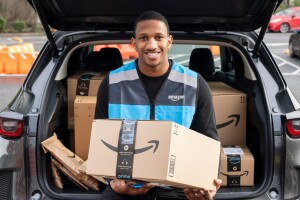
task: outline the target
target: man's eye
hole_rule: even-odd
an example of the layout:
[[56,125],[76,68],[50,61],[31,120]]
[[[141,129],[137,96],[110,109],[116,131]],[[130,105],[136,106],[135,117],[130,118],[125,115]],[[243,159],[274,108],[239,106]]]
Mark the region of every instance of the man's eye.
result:
[[160,40],[164,37],[160,36],[156,36],[157,41],[158,40]]
[[146,36],[142,36],[138,39],[142,40],[146,40],[148,38]]

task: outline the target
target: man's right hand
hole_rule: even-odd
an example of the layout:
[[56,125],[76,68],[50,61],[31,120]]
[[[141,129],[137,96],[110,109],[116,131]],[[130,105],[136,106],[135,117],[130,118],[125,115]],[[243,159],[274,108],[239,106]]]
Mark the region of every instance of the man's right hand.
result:
[[139,188],[134,188],[133,186],[134,182],[125,182],[124,180],[114,179],[109,182],[111,183],[109,183],[113,191],[120,194],[130,195],[135,196],[133,195],[138,195],[147,193],[150,189],[154,187],[153,185],[149,184],[145,184],[143,185]]

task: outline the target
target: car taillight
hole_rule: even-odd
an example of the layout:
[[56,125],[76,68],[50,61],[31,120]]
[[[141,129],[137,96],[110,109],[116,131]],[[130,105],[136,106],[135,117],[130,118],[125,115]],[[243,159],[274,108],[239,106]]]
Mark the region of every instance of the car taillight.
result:
[[17,138],[21,136],[23,128],[23,121],[19,120],[12,119],[0,118],[0,134],[2,137],[11,138]]
[[295,137],[300,137],[300,119],[293,119],[291,120],[287,120],[287,129],[290,136]]

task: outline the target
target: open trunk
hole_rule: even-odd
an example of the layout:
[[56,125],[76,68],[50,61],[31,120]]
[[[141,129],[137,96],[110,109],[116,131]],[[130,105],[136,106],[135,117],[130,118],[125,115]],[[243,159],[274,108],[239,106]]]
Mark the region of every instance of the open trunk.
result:
[[[272,182],[271,178],[275,170],[280,169],[280,162],[274,164],[274,138],[272,134],[272,124],[269,109],[264,90],[266,89],[261,81],[257,70],[262,70],[255,67],[254,62],[264,62],[263,55],[261,60],[255,60],[243,53],[245,50],[241,45],[233,41],[232,38],[237,41],[238,35],[219,35],[216,37],[212,35],[202,34],[194,35],[192,40],[185,40],[186,35],[173,33],[175,40],[170,52],[169,57],[176,61],[188,67],[190,54],[194,48],[208,48],[213,52],[216,72],[213,79],[207,78],[207,82],[215,81],[222,82],[232,87],[245,94],[247,98],[246,105],[246,133],[246,144],[253,156],[255,161],[254,170],[254,186],[226,186],[221,188],[217,194],[217,198],[226,199],[253,197],[266,193]],[[80,71],[87,72],[96,68],[89,68],[88,63],[88,55],[92,52],[104,47],[116,47],[120,49],[120,44],[125,43],[129,41],[129,36],[119,35],[94,35],[77,36],[68,36],[61,41],[72,41],[68,47],[69,50],[60,56],[62,61],[53,66],[53,73],[50,79],[53,84],[46,86],[48,95],[45,96],[44,111],[40,118],[40,133],[37,139],[37,144],[47,139],[55,132],[64,145],[69,149],[74,152],[76,147],[74,140],[74,128],[68,127],[68,109],[70,109],[70,105],[68,101],[68,80],[71,76]],[[57,198],[80,199],[84,198],[93,199],[98,199],[101,192],[91,190],[87,191],[80,188],[62,174],[62,179],[64,183],[64,188],[60,189],[55,186],[53,180],[50,167],[50,155],[43,153],[41,147],[38,147],[37,157],[42,159],[37,159],[37,168],[38,172],[37,177],[45,193],[50,196]],[[131,56],[125,58],[125,54],[122,50],[123,62],[128,62],[137,56],[133,52]],[[172,195],[184,197],[183,193],[174,192]],[[101,191],[105,186],[101,182],[100,184]],[[263,50],[261,55],[269,53]],[[249,49],[254,44],[249,43]],[[114,38],[119,38],[113,42]],[[72,44],[81,44],[76,46]],[[243,40],[250,42],[244,38]]]

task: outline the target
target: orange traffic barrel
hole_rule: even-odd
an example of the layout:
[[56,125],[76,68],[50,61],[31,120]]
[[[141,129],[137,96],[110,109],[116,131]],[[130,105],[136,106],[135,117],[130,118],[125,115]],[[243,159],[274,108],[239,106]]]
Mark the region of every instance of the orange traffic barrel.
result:
[[130,59],[134,59],[138,57],[138,53],[137,52],[131,44],[122,44],[121,47],[121,51],[120,49],[123,59],[127,60]]
[[95,45],[94,47],[94,51],[98,51],[102,48],[104,48],[108,46],[106,45]]
[[218,46],[211,46],[209,47],[211,51],[214,56],[219,56],[220,54],[220,47]]
[[7,52],[7,46],[5,45],[0,45],[0,52]]
[[19,64],[18,66],[18,70],[19,74],[27,74],[30,70],[36,58],[38,53],[34,52],[36,53],[19,53],[17,54],[18,64]]
[[0,52],[0,74],[4,73],[4,59],[2,55],[2,52]]
[[2,61],[3,65],[2,73],[11,74],[18,74],[18,61],[16,53],[6,52],[0,52],[0,60]]
[[12,53],[23,52],[28,52],[30,53],[35,52],[34,47],[35,46],[31,43],[24,43],[26,44],[22,44],[7,46],[8,51]]

